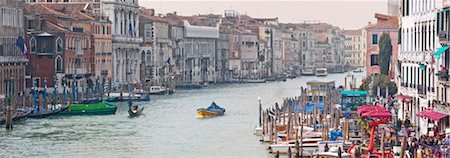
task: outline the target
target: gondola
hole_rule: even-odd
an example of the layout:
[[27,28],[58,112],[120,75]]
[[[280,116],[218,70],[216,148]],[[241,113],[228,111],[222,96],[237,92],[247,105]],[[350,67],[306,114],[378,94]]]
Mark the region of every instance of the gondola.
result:
[[[16,109],[16,117],[15,115],[12,119],[13,123],[26,119],[32,112],[31,110],[22,110],[18,109],[17,111]],[[0,125],[4,125],[6,122],[6,111],[3,111],[2,114],[4,114],[5,117],[1,117],[0,120]]]
[[47,110],[45,111],[41,110],[37,111],[32,111],[32,113],[27,117],[30,118],[34,118],[38,119],[39,118],[44,118],[54,115],[58,114],[63,111],[67,109],[68,108],[70,107],[67,105],[59,105],[54,109]]
[[129,107],[128,114],[129,112],[129,117],[136,117],[141,115],[144,113],[142,113],[144,109],[144,107],[143,107],[139,109],[139,107],[135,105],[134,107],[130,101],[129,103]]

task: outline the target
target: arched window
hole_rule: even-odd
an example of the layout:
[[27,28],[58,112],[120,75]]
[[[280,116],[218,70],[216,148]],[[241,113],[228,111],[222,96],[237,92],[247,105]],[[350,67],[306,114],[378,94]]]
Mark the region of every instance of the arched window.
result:
[[58,55],[55,59],[55,69],[57,73],[63,73],[63,62],[61,57],[59,56]]
[[61,53],[63,50],[63,44],[62,39],[58,37],[58,39],[56,41],[56,49],[58,53]]
[[29,43],[30,47],[31,54],[32,53],[36,53],[36,44],[37,46],[35,38],[33,36],[30,41],[30,45]]

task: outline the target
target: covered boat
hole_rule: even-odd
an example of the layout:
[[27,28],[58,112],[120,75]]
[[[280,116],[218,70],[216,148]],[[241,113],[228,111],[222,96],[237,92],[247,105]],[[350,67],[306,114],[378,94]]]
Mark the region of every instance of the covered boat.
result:
[[115,114],[117,110],[117,106],[115,104],[105,101],[100,102],[100,101],[96,103],[85,104],[81,103],[76,104],[72,104],[65,110],[59,113],[59,114],[64,115],[102,115]]
[[214,102],[207,108],[203,108],[197,109],[197,111],[198,117],[202,118],[207,117],[219,116],[224,114],[225,110],[224,108],[220,107]]

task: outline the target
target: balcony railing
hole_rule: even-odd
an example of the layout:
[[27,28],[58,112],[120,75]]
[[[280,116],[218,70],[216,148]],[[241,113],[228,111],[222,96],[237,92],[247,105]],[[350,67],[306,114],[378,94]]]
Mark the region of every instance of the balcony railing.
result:
[[438,32],[439,40],[442,41],[449,41],[450,40],[449,37],[450,31],[448,30],[441,30],[439,31]]
[[419,95],[426,95],[426,90],[424,85],[417,85],[417,91]]
[[443,81],[447,82],[449,77],[448,71],[446,70],[442,70],[440,71],[439,71],[437,75],[438,75],[438,79],[439,81]]

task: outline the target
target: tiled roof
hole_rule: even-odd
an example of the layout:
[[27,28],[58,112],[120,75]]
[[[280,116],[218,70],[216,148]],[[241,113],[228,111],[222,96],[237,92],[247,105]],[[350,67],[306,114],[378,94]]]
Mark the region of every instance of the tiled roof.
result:
[[376,13],[378,14],[375,14],[375,18],[377,18],[377,23],[375,24],[373,24],[367,27],[369,29],[398,29],[399,27],[399,22],[397,17],[396,16],[392,16],[380,14]]
[[344,30],[343,29],[342,34],[350,36],[357,36],[362,35],[362,30]]

